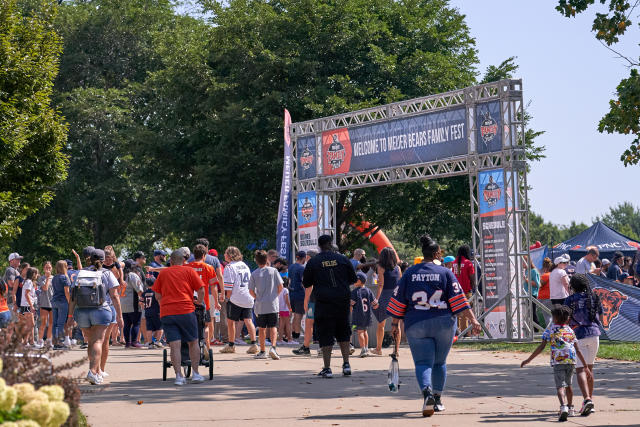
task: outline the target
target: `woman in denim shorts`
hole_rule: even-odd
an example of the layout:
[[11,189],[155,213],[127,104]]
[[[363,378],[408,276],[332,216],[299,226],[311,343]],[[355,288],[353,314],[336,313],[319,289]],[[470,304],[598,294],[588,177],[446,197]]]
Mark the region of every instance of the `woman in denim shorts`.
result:
[[113,306],[116,312],[116,319],[118,324],[122,327],[123,323],[118,294],[117,291],[119,284],[112,272],[102,268],[105,257],[104,251],[99,249],[95,249],[90,258],[92,265],[84,269],[89,270],[102,272],[102,283],[106,291],[106,297],[105,302],[101,307],[83,308],[79,308],[75,307],[75,301],[72,300],[69,307],[70,312],[73,312],[73,319],[69,316],[68,323],[71,323],[74,318],[89,343],[87,349],[90,367],[87,376],[87,380],[94,385],[103,383],[103,378],[100,367],[102,352],[102,346],[107,327],[112,323],[113,314],[111,306]]

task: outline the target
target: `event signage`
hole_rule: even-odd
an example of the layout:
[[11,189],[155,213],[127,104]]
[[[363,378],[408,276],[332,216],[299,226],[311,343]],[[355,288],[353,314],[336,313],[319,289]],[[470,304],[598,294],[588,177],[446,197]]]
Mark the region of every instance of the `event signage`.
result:
[[590,274],[588,276],[590,280],[593,293],[599,296],[603,309],[603,313],[600,317],[600,327],[602,335],[610,340],[631,341],[640,341],[640,289],[635,287]]
[[484,262],[485,307],[490,307],[503,299],[486,317],[488,330],[494,338],[503,338],[507,337],[506,310],[506,303],[504,299],[509,290],[509,282],[507,266],[508,259],[506,215],[505,214],[506,198],[504,182],[504,169],[498,169],[478,173],[478,185],[480,222],[483,246],[482,251]]
[[287,260],[291,261],[291,229],[292,225],[291,218],[291,197],[292,175],[292,160],[290,130],[291,122],[291,118],[289,112],[285,108],[284,115],[285,120],[284,125],[284,157],[282,179],[277,222],[276,243],[279,256]]
[[308,136],[297,139],[297,175],[299,180],[311,179],[316,177],[317,165],[315,136]]
[[311,191],[307,192],[298,193],[297,209],[298,225],[298,244],[299,250],[304,250],[304,251],[317,249],[318,227],[318,210],[317,195],[315,191]]
[[476,107],[476,129],[477,153],[482,154],[493,152],[501,151],[503,143],[502,138],[502,126],[500,118],[500,104],[497,100],[492,102],[479,104]]
[[[322,175],[330,175],[366,171],[389,167],[419,164],[468,154],[466,115],[466,108],[460,107],[454,109],[428,113],[379,123],[349,128],[340,128],[322,133],[321,155],[322,159]],[[302,157],[299,157],[299,171]]]

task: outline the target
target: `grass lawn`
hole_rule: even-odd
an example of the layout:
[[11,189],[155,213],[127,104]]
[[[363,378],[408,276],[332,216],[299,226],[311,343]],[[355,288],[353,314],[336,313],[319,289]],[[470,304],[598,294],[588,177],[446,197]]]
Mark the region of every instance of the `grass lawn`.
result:
[[[601,340],[598,355],[596,355],[600,358],[630,361],[640,361],[640,342],[626,342]],[[475,341],[471,342],[468,341],[464,342],[458,342],[454,344],[454,348],[490,351],[506,351],[530,353],[538,346],[539,342],[529,343],[490,342],[483,343]],[[549,353],[548,344],[544,352]]]

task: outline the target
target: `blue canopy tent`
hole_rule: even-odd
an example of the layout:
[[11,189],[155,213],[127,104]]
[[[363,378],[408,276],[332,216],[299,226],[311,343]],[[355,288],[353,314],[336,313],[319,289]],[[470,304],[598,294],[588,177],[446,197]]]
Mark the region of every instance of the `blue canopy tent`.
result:
[[586,254],[586,247],[591,246],[596,246],[599,250],[601,259],[606,258],[611,259],[615,251],[620,251],[626,256],[634,256],[640,247],[640,243],[618,232],[601,222],[596,222],[592,226],[570,239],[557,245],[550,249],[550,254],[552,259],[565,253],[569,253],[571,260],[578,260]]

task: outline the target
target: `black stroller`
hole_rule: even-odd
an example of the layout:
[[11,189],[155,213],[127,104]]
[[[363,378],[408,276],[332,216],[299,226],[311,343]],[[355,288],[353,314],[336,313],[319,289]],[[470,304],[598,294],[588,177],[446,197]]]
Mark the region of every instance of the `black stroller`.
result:
[[[205,356],[206,348],[204,339],[208,339],[204,336],[205,322],[205,307],[200,305],[196,304],[195,312],[198,325],[198,340],[200,352],[200,356],[199,365],[208,367],[209,375],[209,379],[213,380],[213,369],[214,365],[213,354],[211,347],[208,351],[209,360],[205,360]],[[191,362],[189,352],[188,343],[183,342],[181,346],[181,365],[186,368],[186,378],[191,377]],[[163,349],[163,381],[166,381],[167,377],[167,369],[173,367],[168,353],[168,349]]]

